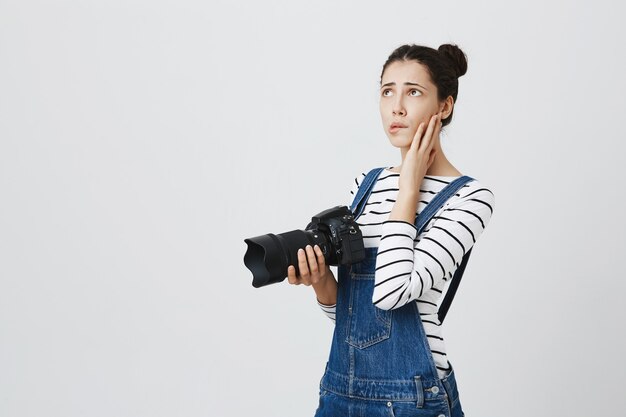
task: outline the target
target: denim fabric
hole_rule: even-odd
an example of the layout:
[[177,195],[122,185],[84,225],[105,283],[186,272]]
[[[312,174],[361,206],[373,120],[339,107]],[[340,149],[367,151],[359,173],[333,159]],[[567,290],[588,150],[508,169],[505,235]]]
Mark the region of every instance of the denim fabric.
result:
[[[416,303],[412,302],[394,310],[381,310],[372,303],[377,247],[367,247],[365,251],[366,257],[361,262],[338,266],[338,288],[335,325],[329,358],[320,383],[319,404],[314,417],[411,417],[464,417],[460,401],[453,368],[445,378],[439,378]],[[378,175],[371,181],[364,181],[362,187],[372,188]],[[369,195],[368,190],[360,190],[359,194]]]

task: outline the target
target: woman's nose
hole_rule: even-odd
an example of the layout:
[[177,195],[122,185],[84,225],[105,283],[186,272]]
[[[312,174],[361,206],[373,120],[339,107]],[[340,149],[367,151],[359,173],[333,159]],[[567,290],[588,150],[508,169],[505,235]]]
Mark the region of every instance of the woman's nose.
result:
[[392,110],[394,115],[404,115],[405,110],[400,100],[397,100],[394,104]]

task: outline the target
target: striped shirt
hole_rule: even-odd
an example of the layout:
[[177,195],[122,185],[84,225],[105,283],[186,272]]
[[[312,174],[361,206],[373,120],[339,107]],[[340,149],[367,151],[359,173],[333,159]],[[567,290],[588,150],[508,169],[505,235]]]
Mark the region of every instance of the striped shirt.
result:
[[[487,225],[492,215],[495,201],[493,192],[477,180],[471,181],[459,189],[456,194],[450,197],[425,226],[418,237],[415,225],[404,221],[388,219],[399,190],[398,182],[400,174],[392,171],[387,167],[379,176],[361,215],[357,222],[363,235],[365,247],[378,247],[376,260],[375,281],[372,302],[379,308],[387,310],[400,308],[410,302],[416,301],[440,379],[444,377],[450,369],[437,312],[447,284],[460,264],[464,255],[475,243]],[[416,216],[421,212],[439,191],[458,176],[442,176],[426,175],[420,187],[420,196],[416,211]],[[366,174],[362,173],[355,178],[350,191],[351,196],[348,204],[350,208],[359,186]],[[334,323],[336,305],[324,305],[318,302],[319,307]]]

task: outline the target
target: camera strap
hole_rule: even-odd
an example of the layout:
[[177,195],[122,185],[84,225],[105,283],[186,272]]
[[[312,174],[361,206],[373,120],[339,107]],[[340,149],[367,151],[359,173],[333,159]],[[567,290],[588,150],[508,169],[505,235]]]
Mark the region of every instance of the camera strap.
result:
[[[416,216],[415,225],[417,229],[417,237],[421,233],[423,229],[436,213],[446,202],[451,197],[467,183],[475,179],[464,174],[447,184],[429,203],[423,211]],[[372,191],[374,184],[385,167],[379,167],[369,171],[360,185],[350,208],[354,215],[355,220],[361,215]],[[444,298],[439,308],[438,314],[439,322],[443,322],[458,288],[462,276],[471,253],[471,249],[464,255],[460,264],[456,269]]]

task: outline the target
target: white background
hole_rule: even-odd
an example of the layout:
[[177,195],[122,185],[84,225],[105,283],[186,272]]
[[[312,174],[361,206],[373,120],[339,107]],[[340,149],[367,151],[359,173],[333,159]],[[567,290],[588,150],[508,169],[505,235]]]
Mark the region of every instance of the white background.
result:
[[556,416],[624,415],[623,379],[626,375],[624,318],[624,138],[622,122],[626,98],[623,8],[621,2],[477,2],[247,1],[1,1],[0,8],[0,416],[312,416],[317,406],[318,386],[329,351],[333,325],[318,308],[312,288],[283,283],[255,290],[243,262],[244,238],[305,228],[313,214],[350,200],[349,190],[355,176],[376,166],[398,166],[401,154],[385,137],[378,109],[378,83],[382,66],[391,51],[405,42],[437,47],[443,43],[457,43],[468,56],[468,73],[462,77],[453,122],[441,132],[444,151],[456,168],[490,186],[496,197],[494,216],[477,244],[444,328],[449,358],[454,365],[466,416]]

